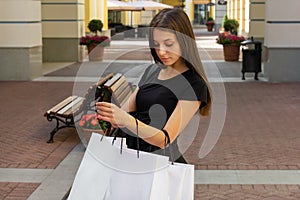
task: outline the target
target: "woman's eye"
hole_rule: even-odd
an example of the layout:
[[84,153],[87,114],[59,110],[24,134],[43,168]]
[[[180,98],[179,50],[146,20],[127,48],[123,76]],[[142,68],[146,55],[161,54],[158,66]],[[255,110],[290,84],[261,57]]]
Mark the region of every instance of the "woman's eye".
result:
[[155,47],[159,47],[159,44],[157,43],[153,43],[154,48]]
[[168,47],[172,47],[173,45],[173,43],[169,44],[164,44]]

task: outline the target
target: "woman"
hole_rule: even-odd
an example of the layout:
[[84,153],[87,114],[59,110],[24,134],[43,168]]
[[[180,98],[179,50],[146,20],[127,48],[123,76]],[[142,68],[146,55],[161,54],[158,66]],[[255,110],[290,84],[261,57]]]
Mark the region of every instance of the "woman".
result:
[[[147,68],[138,85],[138,86],[126,105],[120,109],[116,105],[105,102],[98,102],[96,106],[101,119],[110,122],[112,126],[130,130],[126,139],[128,147],[149,152],[159,152],[166,147],[172,146],[171,152],[163,150],[162,153],[174,153],[173,159],[177,162],[187,163],[178,150],[177,142],[177,138],[181,132],[186,126],[194,115],[198,112],[203,115],[208,115],[210,110],[211,104],[210,88],[199,56],[192,27],[188,17],[182,9],[177,8],[175,9],[165,9],[160,11],[152,20],[150,24],[149,39],[149,44],[152,56],[156,64],[152,65]],[[131,115],[132,111],[136,115]],[[140,139],[136,139],[137,134]]]

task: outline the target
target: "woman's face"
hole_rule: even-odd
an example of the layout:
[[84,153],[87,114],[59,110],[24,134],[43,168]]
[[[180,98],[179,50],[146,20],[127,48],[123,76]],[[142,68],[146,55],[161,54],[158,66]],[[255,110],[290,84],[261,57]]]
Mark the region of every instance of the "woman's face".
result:
[[181,51],[179,43],[175,34],[171,32],[155,28],[153,31],[153,38],[154,46],[156,53],[165,66],[172,66],[181,59]]

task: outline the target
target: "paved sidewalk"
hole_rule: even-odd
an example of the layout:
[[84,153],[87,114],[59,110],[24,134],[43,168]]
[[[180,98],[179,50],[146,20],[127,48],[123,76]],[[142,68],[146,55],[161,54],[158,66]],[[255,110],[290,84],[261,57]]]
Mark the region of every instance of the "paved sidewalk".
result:
[[[195,200],[210,199],[266,199],[270,200],[281,199],[300,199],[300,138],[299,133],[300,125],[300,83],[268,83],[262,72],[259,76],[260,80],[255,82],[252,74],[248,74],[245,81],[241,81],[241,62],[224,62],[221,46],[215,43],[215,36],[211,33],[197,38],[201,57],[208,75],[214,87],[219,88],[223,86],[226,93],[224,104],[226,108],[225,123],[218,141],[210,153],[205,157],[200,159],[198,155],[206,133],[209,127],[211,118],[201,118],[199,131],[185,155],[186,159],[196,167],[195,180]],[[66,195],[84,151],[75,129],[62,129],[54,137],[55,142],[51,144],[46,143],[49,137],[49,133],[56,124],[48,122],[43,116],[45,111],[66,97],[72,94],[74,77],[66,77],[66,73],[75,73],[79,68],[69,67],[57,71],[39,78],[34,81],[12,81],[0,82],[0,128],[0,199],[6,200],[41,199],[62,199]],[[113,42],[111,47],[107,48],[106,55],[107,61],[125,51],[130,45],[133,50],[147,47],[147,42],[143,41],[134,42],[130,41]],[[132,52],[123,54],[119,62],[137,63],[147,61],[147,51],[141,51],[138,58]],[[98,77],[81,77],[88,81],[94,81]],[[116,65],[109,70],[119,70],[120,65]],[[130,78],[134,79],[137,74],[133,73]],[[197,35],[201,34],[203,30],[198,30]]]

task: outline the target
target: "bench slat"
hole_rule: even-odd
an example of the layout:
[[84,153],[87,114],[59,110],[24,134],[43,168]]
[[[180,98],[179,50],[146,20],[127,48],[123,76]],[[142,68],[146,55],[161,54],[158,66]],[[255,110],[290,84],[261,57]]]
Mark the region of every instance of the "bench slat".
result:
[[132,94],[132,93],[133,92],[127,94],[127,95],[120,104],[120,107],[122,107],[128,100]]
[[55,114],[61,109],[71,102],[71,101],[77,97],[78,96],[70,96],[68,97],[61,102],[50,109],[45,113],[45,117],[47,114],[53,113],[51,114]]
[[113,93],[113,97],[115,100],[119,105],[119,106],[125,102],[126,100],[125,98],[129,95],[131,95],[132,91],[130,87],[129,88],[129,84],[117,97],[117,95]]
[[72,113],[72,108],[72,107],[81,101],[81,98],[77,97],[73,100],[73,101],[68,104],[56,113],[63,116],[65,115],[69,115],[66,113],[68,110],[71,110],[71,111],[68,112],[71,113]]
[[95,84],[97,86],[102,86],[105,82],[113,77],[113,74],[111,73],[107,75]]
[[125,77],[123,76],[121,76],[110,88],[111,91],[117,91],[122,85],[123,87],[123,84],[127,82]]
[[117,74],[107,81],[104,85],[104,87],[109,88],[123,75],[119,73]]
[[84,98],[83,97],[79,97],[74,101],[72,102],[74,102],[73,105],[74,106],[71,106],[68,110],[63,113],[63,116],[69,116],[73,115],[73,113],[77,111],[79,109],[83,102]]
[[115,89],[117,90],[112,89],[112,92],[116,95],[114,96],[119,96],[128,86],[129,88],[129,85],[127,81],[125,80],[121,85],[120,84],[118,88]]

